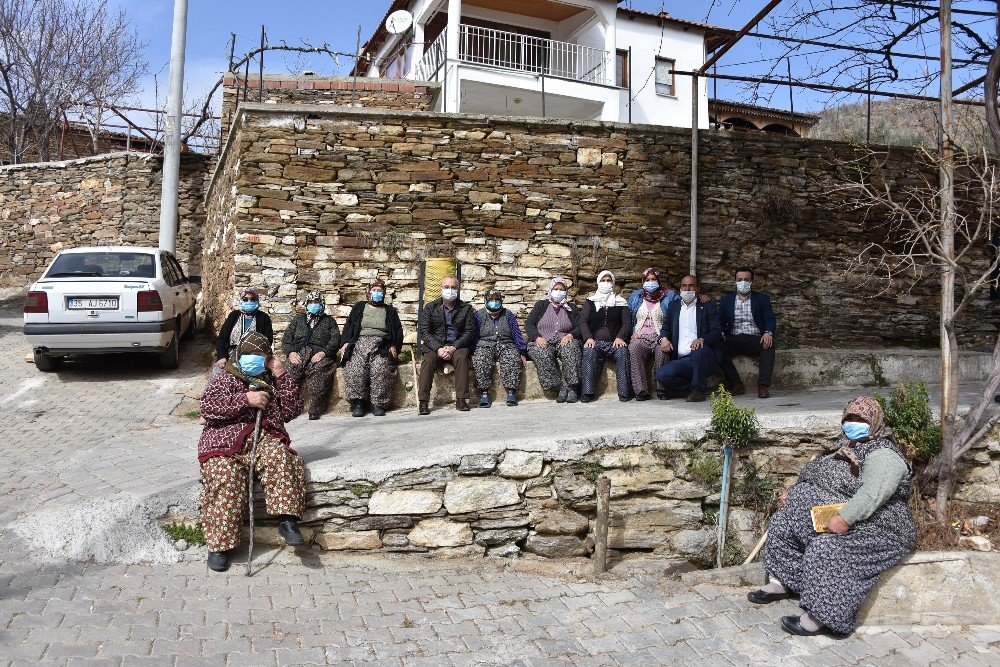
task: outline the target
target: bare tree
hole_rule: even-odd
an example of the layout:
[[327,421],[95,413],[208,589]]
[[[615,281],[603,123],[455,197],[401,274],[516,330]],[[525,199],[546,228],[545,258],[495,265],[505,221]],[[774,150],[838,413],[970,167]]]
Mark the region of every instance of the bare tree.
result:
[[53,134],[68,108],[75,103],[86,105],[85,121],[90,125],[95,149],[97,142],[97,128],[107,107],[121,101],[136,91],[145,68],[142,53],[144,47],[122,10],[110,11],[105,0],[0,0],[0,136],[12,162],[23,162],[32,141],[40,161],[50,159]]
[[[953,309],[942,313],[942,326],[951,357],[957,359],[959,349],[957,326],[974,302],[997,284],[1000,258],[990,250],[991,237],[1000,219],[1000,173],[994,159],[984,151],[979,154],[955,153],[953,183],[942,183],[938,176],[946,158],[940,153],[922,149],[917,151],[924,168],[911,170],[907,176],[889,172],[884,155],[871,151],[848,166],[852,175],[841,189],[853,207],[866,213],[869,220],[885,220],[884,242],[871,244],[852,262],[852,270],[864,276],[867,284],[883,291],[934,278],[949,270],[957,284]],[[966,415],[959,419],[956,404],[944,404],[953,414],[942,414],[942,422],[951,421],[951,429],[942,429],[942,453],[925,468],[924,479],[937,479],[937,512],[945,517],[952,488],[954,465],[1000,421],[1000,411],[989,413],[993,398],[1000,384],[1000,334],[993,348],[991,372],[975,403]],[[954,191],[956,204],[949,223],[944,220],[942,205],[949,206],[942,192],[950,186]],[[957,382],[944,383],[943,391],[957,391]]]

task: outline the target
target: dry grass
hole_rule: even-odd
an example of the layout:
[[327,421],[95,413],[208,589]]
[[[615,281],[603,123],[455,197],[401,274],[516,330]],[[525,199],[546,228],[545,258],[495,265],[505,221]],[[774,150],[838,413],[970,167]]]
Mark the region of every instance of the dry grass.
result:
[[[933,510],[934,504],[933,499],[924,499],[915,491],[911,497],[910,505],[917,524],[917,549],[923,551],[938,551],[959,550],[958,541],[962,535],[980,535],[990,540],[995,547],[1000,547],[1000,504],[988,503],[968,503],[956,501],[949,502],[949,525],[943,526],[938,522]],[[971,525],[970,519],[985,515],[990,521],[984,526],[979,527]]]

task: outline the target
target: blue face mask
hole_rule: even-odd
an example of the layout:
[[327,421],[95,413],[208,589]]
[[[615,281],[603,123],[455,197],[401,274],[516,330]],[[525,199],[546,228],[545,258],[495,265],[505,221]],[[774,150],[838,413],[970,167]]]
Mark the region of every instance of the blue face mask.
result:
[[250,314],[258,310],[259,305],[259,301],[243,301],[240,306],[242,311],[247,314]]
[[502,301],[492,300],[486,303],[486,308],[490,311],[496,312],[502,309]]
[[239,357],[238,362],[240,369],[247,375],[254,377],[264,374],[266,357],[262,355],[248,354],[244,354]]
[[866,437],[870,434],[870,425],[863,422],[844,422],[842,425],[843,432],[848,439],[852,441],[856,441]]
[[323,304],[317,303],[311,303],[306,306],[307,311],[311,314],[316,315],[320,313],[324,310]]
[[380,291],[372,291],[371,294],[371,300],[375,303],[382,303],[384,300],[384,292]]
[[647,281],[643,283],[643,288],[647,293],[652,293],[659,289],[660,286],[658,281]]

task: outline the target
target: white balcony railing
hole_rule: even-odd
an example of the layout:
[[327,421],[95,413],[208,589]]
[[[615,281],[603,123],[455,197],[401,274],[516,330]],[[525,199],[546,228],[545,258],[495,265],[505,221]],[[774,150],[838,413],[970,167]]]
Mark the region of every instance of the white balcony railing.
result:
[[[596,48],[475,26],[460,25],[459,58],[462,62],[500,69],[529,73],[602,85],[613,85],[613,60],[610,53]],[[446,36],[443,32],[427,49],[421,59],[412,69],[411,78],[418,80],[437,80],[445,62],[447,53]]]

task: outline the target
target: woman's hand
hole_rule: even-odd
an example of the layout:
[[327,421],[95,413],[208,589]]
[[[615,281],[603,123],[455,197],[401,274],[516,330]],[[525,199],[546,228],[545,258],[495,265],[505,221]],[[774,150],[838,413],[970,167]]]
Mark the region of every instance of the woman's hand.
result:
[[569,344],[573,342],[574,338],[572,334],[568,333],[560,340],[560,345],[564,346]]
[[349,343],[344,343],[341,347],[340,346],[339,353],[342,358],[346,350],[349,345]]
[[398,353],[397,349],[393,346],[389,347],[389,352],[392,357],[394,361],[398,361]]
[[596,347],[596,343],[594,339],[590,338],[585,342],[583,347],[586,349],[591,349]]
[[788,500],[789,493],[789,489],[784,489],[781,493],[779,499],[779,503],[780,507],[784,507]]
[[225,367],[227,363],[227,359],[220,359],[216,361],[216,366],[223,368]]
[[835,514],[827,521],[826,528],[829,532],[840,535],[844,534],[850,530],[850,526],[839,514]]
[[620,338],[616,337],[612,345],[613,348],[622,348],[627,347],[627,343],[623,340]]
[[535,343],[537,347],[542,348],[546,348],[548,343],[547,344],[547,340],[540,336],[535,339]]
[[669,339],[665,338],[661,338],[660,344],[662,349],[665,353],[669,353],[673,350],[672,344]]
[[316,353],[311,357],[311,363],[315,364],[325,358],[325,351],[320,351]]
[[269,396],[267,392],[261,391],[247,391],[246,395],[248,403],[251,407],[262,410],[266,408],[269,400]]
[[282,376],[286,371],[286,370],[282,362],[274,355],[270,355],[265,365],[275,378]]
[[289,362],[296,365],[300,364],[301,360],[300,356],[297,352],[293,352],[288,355]]

